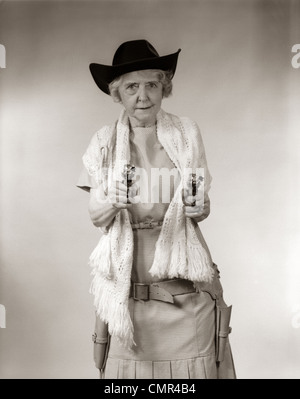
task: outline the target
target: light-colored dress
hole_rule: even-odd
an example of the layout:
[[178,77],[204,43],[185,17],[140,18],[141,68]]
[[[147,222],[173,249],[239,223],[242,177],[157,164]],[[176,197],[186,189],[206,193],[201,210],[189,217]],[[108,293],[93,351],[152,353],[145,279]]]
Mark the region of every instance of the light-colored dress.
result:
[[[235,372],[229,342],[226,348],[226,354],[221,368],[217,367],[215,341],[215,301],[208,292],[201,291],[200,293],[195,292],[174,296],[174,304],[156,300],[140,301],[129,298],[129,308],[134,327],[134,338],[136,345],[132,351],[124,349],[114,337],[111,338],[104,378],[111,379],[139,378],[150,379],[155,378],[178,379],[182,378],[201,379],[224,378],[235,378]],[[151,176],[151,168],[166,168],[171,169],[176,168],[157,139],[155,126],[144,128],[132,128],[130,134],[130,148],[131,156],[130,163],[145,170]],[[161,226],[145,229],[133,228],[134,240],[134,252],[131,278],[133,282],[144,283],[152,283],[160,280],[152,277],[149,272],[153,261],[156,242],[160,233]],[[141,222],[162,221],[167,210],[169,203],[143,203],[133,204],[129,211],[133,227]],[[82,172],[77,186],[84,188],[93,187],[93,182],[86,172]],[[179,174],[177,180],[176,176],[170,182],[170,200],[179,182]],[[197,232],[203,246],[209,251],[199,228]],[[161,201],[161,186],[152,188],[154,190],[160,190]],[[149,196],[151,196],[151,184],[149,180]]]

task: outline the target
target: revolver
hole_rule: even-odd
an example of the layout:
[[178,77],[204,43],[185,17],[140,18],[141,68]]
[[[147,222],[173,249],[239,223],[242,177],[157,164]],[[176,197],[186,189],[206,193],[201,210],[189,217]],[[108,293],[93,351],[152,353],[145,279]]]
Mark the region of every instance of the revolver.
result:
[[123,176],[126,181],[127,187],[127,203],[130,203],[129,198],[129,190],[132,185],[133,185],[133,181],[135,174],[135,166],[130,164],[126,164],[125,166],[124,164]]
[[[189,176],[188,182],[188,186],[189,190],[191,187],[191,194],[194,198],[196,196],[197,192],[197,191],[203,180],[203,177],[201,176],[197,177],[199,178],[197,179],[196,173],[191,173]],[[185,200],[184,199],[184,204],[187,205],[194,207],[196,204],[196,200],[194,200],[191,204],[187,204]]]

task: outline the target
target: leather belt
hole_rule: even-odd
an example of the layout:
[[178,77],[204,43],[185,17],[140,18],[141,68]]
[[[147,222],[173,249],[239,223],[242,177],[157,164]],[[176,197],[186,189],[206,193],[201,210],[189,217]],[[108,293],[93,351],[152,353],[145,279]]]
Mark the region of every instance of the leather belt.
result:
[[169,280],[150,284],[136,283],[132,282],[129,297],[133,297],[134,300],[140,300],[144,301],[153,300],[157,300],[170,303],[174,303],[174,296],[189,293],[195,292],[196,290],[192,282],[187,280],[181,279],[177,279],[173,280]]
[[143,222],[132,224],[131,225],[132,229],[152,229],[157,226],[161,226],[163,223],[163,221],[151,221],[147,222]]

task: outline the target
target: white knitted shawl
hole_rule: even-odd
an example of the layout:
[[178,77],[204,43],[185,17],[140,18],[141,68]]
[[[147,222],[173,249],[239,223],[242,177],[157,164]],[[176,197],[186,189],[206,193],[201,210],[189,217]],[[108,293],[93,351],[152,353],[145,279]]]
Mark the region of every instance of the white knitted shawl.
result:
[[[187,173],[196,168],[204,168],[205,177],[204,190],[208,191],[211,179],[206,163],[205,153],[200,132],[197,124],[187,118],[179,117],[160,110],[157,116],[157,137],[181,175],[181,181],[177,189],[165,215],[159,237],[157,241],[153,264],[149,272],[154,276],[161,278],[182,278],[195,282],[211,282],[214,274],[211,258],[199,240],[196,231],[197,225],[189,218],[185,216],[182,199],[183,182]],[[98,245],[90,256],[90,262],[93,278],[90,291],[94,296],[94,304],[98,314],[102,320],[108,323],[110,334],[116,336],[125,347],[130,348],[134,345],[133,332],[133,327],[128,308],[133,256],[133,235],[128,211],[124,209],[119,211],[107,232],[102,236]],[[117,123],[103,128],[95,134],[83,158],[84,164],[91,176],[106,189],[108,184],[107,168],[114,168],[115,178],[119,178],[124,165],[130,162],[129,133],[129,119],[124,109]]]

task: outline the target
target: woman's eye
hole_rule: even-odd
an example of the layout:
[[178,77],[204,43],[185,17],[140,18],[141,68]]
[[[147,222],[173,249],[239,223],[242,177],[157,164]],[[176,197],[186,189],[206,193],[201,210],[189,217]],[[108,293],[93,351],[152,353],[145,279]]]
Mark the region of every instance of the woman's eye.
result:
[[136,92],[138,88],[138,85],[133,83],[134,84],[128,84],[130,85],[126,86],[126,91],[130,94],[132,94]]
[[127,89],[133,89],[137,88],[137,84],[131,84],[127,86]]
[[150,88],[156,88],[157,87],[157,83],[153,82],[150,82],[149,85]]

